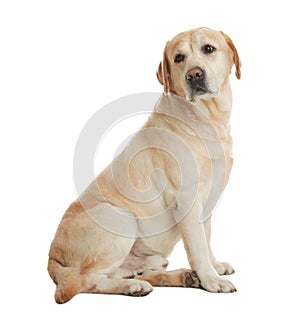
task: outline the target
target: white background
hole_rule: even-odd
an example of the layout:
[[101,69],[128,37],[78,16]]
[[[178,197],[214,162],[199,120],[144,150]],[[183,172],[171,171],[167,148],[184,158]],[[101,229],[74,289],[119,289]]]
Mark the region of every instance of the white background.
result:
[[[257,327],[272,326],[299,327],[298,307],[299,283],[299,124],[299,84],[300,66],[298,6],[296,1],[162,1],[12,1],[0,3],[0,21],[1,189],[1,277],[2,321],[6,321],[5,326],[58,327],[72,326],[127,327],[175,327],[191,325],[199,327]],[[144,298],[104,295],[79,295],[65,305],[56,305],[53,298],[55,287],[46,271],[48,250],[60,219],[69,203],[76,198],[72,175],[73,153],[79,133],[86,122],[99,108],[119,97],[145,91],[162,92],[155,75],[166,41],[179,32],[201,26],[206,26],[223,31],[230,35],[235,43],[243,63],[241,82],[231,76],[234,99],[232,122],[235,164],[228,187],[213,220],[213,247],[218,258],[232,263],[237,272],[230,278],[239,291],[231,295],[212,294],[196,289],[156,288],[152,294]],[[180,243],[170,258],[172,269],[188,265]],[[108,155],[102,157],[103,163],[108,160]],[[116,142],[116,133],[110,142]]]

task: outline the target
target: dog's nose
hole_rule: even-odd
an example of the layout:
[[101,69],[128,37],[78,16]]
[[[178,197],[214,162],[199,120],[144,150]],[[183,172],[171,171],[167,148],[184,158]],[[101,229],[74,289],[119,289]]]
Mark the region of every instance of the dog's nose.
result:
[[186,73],[186,80],[190,81],[194,81],[199,80],[203,75],[203,71],[198,67],[196,67],[190,70]]

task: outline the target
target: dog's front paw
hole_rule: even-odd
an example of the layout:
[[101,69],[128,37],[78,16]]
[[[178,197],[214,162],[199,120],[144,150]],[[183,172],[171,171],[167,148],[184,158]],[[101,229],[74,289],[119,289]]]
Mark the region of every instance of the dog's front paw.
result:
[[229,275],[234,273],[235,271],[234,269],[229,263],[225,262],[214,262],[212,264],[214,268],[220,276],[221,275]]
[[201,287],[207,291],[211,292],[220,293],[229,293],[236,292],[236,289],[232,283],[228,280],[224,278],[218,277],[207,277],[205,278],[200,280]]

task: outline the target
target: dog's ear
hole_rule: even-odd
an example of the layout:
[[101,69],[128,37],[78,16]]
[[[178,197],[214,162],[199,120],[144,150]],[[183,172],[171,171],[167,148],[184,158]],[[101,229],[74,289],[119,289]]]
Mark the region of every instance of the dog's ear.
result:
[[236,69],[236,71],[235,73],[237,78],[240,79],[241,77],[241,69],[240,71],[241,65],[241,61],[238,54],[237,50],[231,39],[228,35],[221,31],[222,36],[223,36],[227,43],[233,54],[233,61],[235,65]]
[[160,63],[158,69],[156,73],[158,81],[164,86],[164,92],[167,93],[169,92],[170,86],[170,73],[168,60],[166,55],[166,51],[168,43],[167,41],[167,43],[164,50],[163,59]]

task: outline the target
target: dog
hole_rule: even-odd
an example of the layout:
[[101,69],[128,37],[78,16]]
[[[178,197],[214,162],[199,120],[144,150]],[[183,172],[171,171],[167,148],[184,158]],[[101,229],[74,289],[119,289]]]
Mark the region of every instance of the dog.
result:
[[[134,296],[143,296],[149,294],[155,286],[195,287],[211,292],[231,293],[236,291],[234,285],[222,276],[235,273],[231,264],[216,261],[210,246],[211,224],[211,210],[205,205],[215,184],[220,184],[213,199],[217,199],[227,183],[232,165],[231,148],[232,142],[229,127],[232,99],[229,76],[234,65],[237,79],[241,77],[241,63],[237,50],[229,36],[222,32],[206,28],[199,28],[179,34],[166,43],[162,59],[157,71],[157,77],[164,89],[163,97],[143,127],[130,142],[128,146],[113,161],[91,184],[78,199],[69,206],[62,219],[50,248],[48,264],[49,275],[56,284],[55,299],[57,303],[64,303],[80,293],[120,294]],[[168,257],[175,245],[182,238],[191,269],[167,271]],[[173,149],[177,158],[172,157],[164,148]],[[218,156],[214,152],[219,145],[222,150]],[[203,139],[211,143],[212,147],[203,144]],[[137,144],[140,148],[139,152],[134,151]],[[214,178],[220,173],[221,178]],[[151,192],[158,195],[154,198]]]

